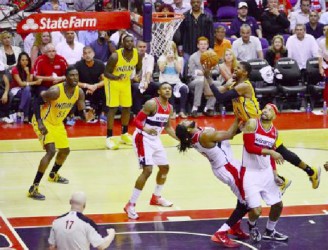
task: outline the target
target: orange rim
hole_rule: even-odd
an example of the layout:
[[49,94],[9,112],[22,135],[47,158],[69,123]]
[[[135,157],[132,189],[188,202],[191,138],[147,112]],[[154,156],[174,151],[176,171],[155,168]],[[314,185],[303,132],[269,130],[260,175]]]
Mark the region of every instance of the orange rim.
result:
[[183,19],[185,15],[176,13],[168,12],[155,12],[153,13],[152,14],[152,21],[156,23],[162,23],[169,22],[173,20],[179,19]]

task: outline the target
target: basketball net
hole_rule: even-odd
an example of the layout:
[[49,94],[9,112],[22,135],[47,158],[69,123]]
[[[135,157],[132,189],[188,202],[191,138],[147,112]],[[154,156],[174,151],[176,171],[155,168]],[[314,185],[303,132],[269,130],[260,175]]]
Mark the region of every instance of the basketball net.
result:
[[152,39],[150,43],[150,53],[155,56],[158,57],[171,49],[171,42],[176,31],[179,27],[183,19],[183,15],[175,13],[160,13],[156,12],[158,13],[153,13],[152,20]]

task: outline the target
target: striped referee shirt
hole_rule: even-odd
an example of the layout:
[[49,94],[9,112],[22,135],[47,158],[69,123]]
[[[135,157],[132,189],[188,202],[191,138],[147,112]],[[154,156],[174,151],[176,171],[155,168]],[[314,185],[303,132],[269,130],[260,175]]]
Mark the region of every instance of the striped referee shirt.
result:
[[98,231],[97,225],[90,219],[79,212],[71,211],[63,215],[54,220],[48,241],[50,245],[54,245],[59,250],[82,250],[90,249],[90,244],[95,248],[102,244],[104,240]]

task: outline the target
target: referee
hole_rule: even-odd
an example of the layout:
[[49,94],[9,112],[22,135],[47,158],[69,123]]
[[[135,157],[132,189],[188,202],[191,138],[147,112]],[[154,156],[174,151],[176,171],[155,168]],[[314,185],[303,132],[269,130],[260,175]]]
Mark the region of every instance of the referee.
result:
[[71,250],[90,249],[90,244],[95,248],[99,250],[106,249],[110,245],[113,240],[115,236],[115,230],[111,228],[107,230],[108,235],[104,238],[99,234],[97,226],[94,221],[83,215],[82,213],[85,208],[86,204],[86,197],[84,192],[75,192],[70,199],[71,211],[55,219],[53,223],[48,241],[50,245],[49,250]]

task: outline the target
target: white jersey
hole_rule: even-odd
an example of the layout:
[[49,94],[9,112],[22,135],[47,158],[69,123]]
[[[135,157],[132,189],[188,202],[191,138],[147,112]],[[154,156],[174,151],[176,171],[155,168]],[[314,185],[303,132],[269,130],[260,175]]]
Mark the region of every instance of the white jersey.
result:
[[143,134],[146,138],[151,139],[155,137],[159,137],[169,120],[170,113],[171,111],[171,107],[169,103],[168,103],[166,108],[161,105],[158,99],[159,98],[152,98],[155,100],[157,107],[156,113],[152,116],[147,116],[147,117],[144,123],[144,127],[149,128],[155,129],[157,131],[157,135],[156,136],[150,135],[147,133],[137,128],[138,132]]
[[[263,128],[259,119],[257,119],[257,126],[255,132],[255,145],[260,147],[262,148],[273,149],[278,135],[276,128],[272,125],[270,129],[266,130]],[[271,167],[271,162],[270,157],[269,155],[263,156],[265,155],[260,155],[252,154],[248,153],[244,145],[243,150],[242,165],[246,167],[248,169],[264,169],[270,167]]]
[[212,168],[219,168],[224,166],[229,163],[229,159],[232,155],[232,153],[226,153],[224,149],[228,149],[225,142],[223,148],[221,143],[217,143],[214,147],[210,148],[206,148],[202,146],[199,140],[201,133],[207,130],[215,130],[212,128],[205,128],[200,131],[194,134],[192,138],[192,143],[194,148],[208,159],[211,164]]
[[97,230],[97,226],[92,220],[85,216],[81,213],[74,211],[70,211],[70,212],[61,216],[54,220],[48,241],[52,245],[56,246],[57,250],[81,250],[90,249],[90,244],[95,248],[102,244],[104,240]]

